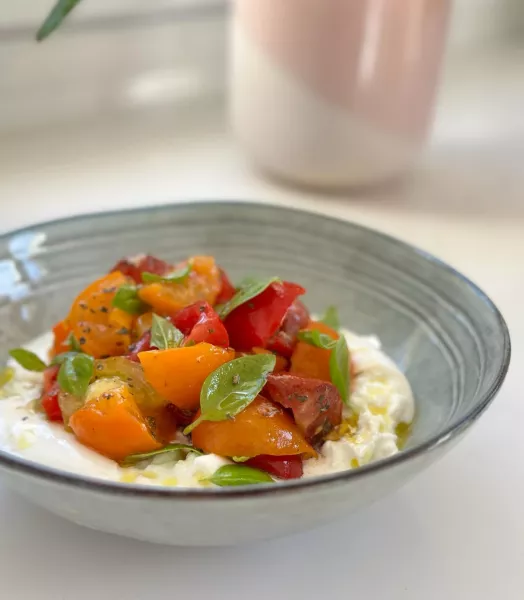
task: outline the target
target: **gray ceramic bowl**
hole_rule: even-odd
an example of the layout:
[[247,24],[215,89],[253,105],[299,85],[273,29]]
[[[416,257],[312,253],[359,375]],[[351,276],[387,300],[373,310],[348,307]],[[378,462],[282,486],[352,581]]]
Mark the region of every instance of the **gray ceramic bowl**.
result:
[[40,225],[0,237],[0,301],[1,359],[5,359],[8,348],[19,345],[42,333],[66,313],[74,294],[121,256],[146,251],[171,259],[179,259],[194,253],[212,253],[236,279],[250,273],[279,276],[301,282],[308,290],[306,301],[313,311],[320,311],[328,304],[337,304],[344,324],[359,333],[378,333],[386,350],[406,374],[417,398],[417,415],[411,439],[402,454],[353,471],[270,486],[192,490],[150,488],[91,479],[52,469],[0,452],[0,471],[4,482],[30,500],[70,520],[92,528],[154,542],[177,545],[221,545],[273,537],[313,527],[350,513],[393,491],[449,450],[487,407],[502,384],[510,359],[510,340],[503,318],[485,294],[459,273],[429,255],[393,239],[351,223],[273,206],[232,203],[210,203],[182,205],[77,218]]

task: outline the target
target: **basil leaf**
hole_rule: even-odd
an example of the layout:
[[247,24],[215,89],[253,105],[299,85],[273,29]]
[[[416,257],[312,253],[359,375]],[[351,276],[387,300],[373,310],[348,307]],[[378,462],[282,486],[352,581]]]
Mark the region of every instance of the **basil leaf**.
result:
[[179,347],[184,340],[184,336],[181,331],[176,328],[169,320],[154,314],[152,318],[151,341],[151,345],[161,350]]
[[317,330],[307,330],[299,332],[297,336],[299,340],[305,342],[318,348],[329,350],[335,347],[336,343],[336,340],[333,340],[329,335],[321,333]]
[[37,41],[42,41],[51,34],[54,30],[58,28],[64,19],[81,0],[58,0],[50,13],[47,17],[42,25],[37,32],[36,37]]
[[169,275],[163,276],[148,272],[142,273],[142,281],[145,283],[159,282],[164,283],[180,283],[184,281],[189,275],[193,267],[188,263],[187,265],[178,270],[173,272]]
[[45,370],[47,366],[36,354],[30,351],[23,348],[17,348],[9,351],[9,355],[21,366],[25,369],[29,371],[37,372],[41,372]]
[[67,357],[62,364],[58,373],[57,380],[61,389],[66,392],[80,398],[84,396],[94,374],[94,360],[92,356],[83,353],[79,353],[74,356]]
[[118,289],[112,302],[112,306],[120,309],[130,314],[140,314],[146,311],[147,307],[140,299],[138,295],[138,289],[136,286],[128,285],[123,285]]
[[273,483],[274,481],[268,473],[250,467],[234,464],[236,465],[225,465],[221,467],[210,477],[206,480],[216,485],[222,487],[248,485],[266,483]]
[[76,356],[82,352],[74,351],[69,351],[57,355],[52,359],[50,364],[53,365],[62,365],[67,359],[72,358]]
[[222,421],[235,416],[247,407],[257,396],[265,385],[268,375],[273,371],[277,358],[271,354],[262,354],[258,355],[250,355],[233,360],[222,365],[208,376],[201,389],[200,399],[201,415],[183,431],[186,436],[199,424],[203,421]]
[[338,332],[340,328],[340,322],[337,308],[332,305],[327,308],[325,313],[320,320],[323,323]]
[[155,450],[150,452],[133,454],[126,457],[120,464],[124,467],[133,465],[144,460],[151,459],[158,455],[180,451],[184,451],[188,453],[194,453],[198,455],[203,455],[203,452],[189,445],[178,443],[172,443],[174,444],[169,444],[159,450]]
[[346,340],[344,336],[340,336],[334,348],[331,353],[329,364],[331,378],[332,382],[337,388],[344,403],[348,405],[349,397],[350,373],[350,360],[349,351]]
[[247,302],[260,294],[268,288],[273,283],[282,281],[278,278],[274,277],[273,278],[262,280],[251,279],[244,280],[234,296],[227,302],[218,309],[219,318],[223,319],[241,305]]

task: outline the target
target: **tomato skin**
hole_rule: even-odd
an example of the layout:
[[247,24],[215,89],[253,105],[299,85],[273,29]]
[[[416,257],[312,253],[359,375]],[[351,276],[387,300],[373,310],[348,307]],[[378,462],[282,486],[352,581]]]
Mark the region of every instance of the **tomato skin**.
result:
[[192,343],[194,344],[204,342],[225,348],[229,347],[229,337],[225,327],[214,309],[206,301],[199,301],[178,312],[172,319],[174,325],[187,337],[185,344]]
[[220,273],[221,281],[221,289],[218,296],[217,295],[216,304],[222,304],[230,300],[235,294],[236,290],[229,278],[223,269],[219,269]]
[[231,345],[237,350],[248,351],[254,347],[266,347],[271,337],[276,333],[283,321],[287,311],[297,297],[305,293],[305,289],[297,284],[286,282],[274,282],[259,295],[235,309],[225,319],[224,324],[228,332]]
[[130,352],[127,356],[128,359],[134,362],[139,362],[138,353],[147,351],[152,349],[151,342],[151,331],[149,330],[144,333],[142,337],[133,344],[130,348]]
[[42,408],[50,421],[60,422],[63,421],[62,413],[59,405],[58,398],[60,392],[60,388],[56,380],[58,375],[58,373],[60,366],[56,365],[47,368],[44,372],[43,393],[40,401]]
[[134,280],[138,284],[142,283],[142,273],[147,272],[162,276],[168,273],[172,268],[172,266],[164,261],[151,255],[146,255],[137,262],[136,263],[126,258],[122,259],[112,268],[110,272],[118,271]]
[[303,463],[301,455],[281,456],[260,455],[243,463],[254,468],[262,470],[281,479],[293,479],[300,478],[303,474]]
[[297,299],[293,303],[288,309],[284,319],[280,328],[274,336],[270,340],[267,345],[268,349],[286,358],[290,358],[297,343],[297,335],[299,331],[307,326],[310,320],[309,311],[301,301]]

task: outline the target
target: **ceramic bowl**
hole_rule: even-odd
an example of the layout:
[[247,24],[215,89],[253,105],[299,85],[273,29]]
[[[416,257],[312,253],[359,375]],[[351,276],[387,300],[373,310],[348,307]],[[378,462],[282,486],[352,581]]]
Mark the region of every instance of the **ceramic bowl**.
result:
[[122,256],[146,251],[173,260],[199,253],[214,255],[235,279],[250,274],[279,276],[300,282],[308,291],[305,301],[312,311],[322,311],[328,303],[338,305],[343,325],[361,334],[377,333],[386,351],[406,374],[415,392],[417,411],[412,434],[404,451],[392,457],[352,471],[303,480],[288,481],[271,486],[187,490],[147,487],[92,479],[57,470],[0,451],[0,473],[4,482],[25,497],[59,515],[84,526],[153,542],[177,545],[223,545],[274,537],[313,527],[341,517],[392,492],[448,451],[487,408],[502,384],[510,359],[510,340],[504,320],[489,298],[465,277],[433,257],[392,238],[348,222],[274,206],[243,203],[195,203],[74,218],[35,226],[0,237],[0,303],[1,359],[5,361],[8,348],[21,345],[45,331],[65,314],[76,292]]

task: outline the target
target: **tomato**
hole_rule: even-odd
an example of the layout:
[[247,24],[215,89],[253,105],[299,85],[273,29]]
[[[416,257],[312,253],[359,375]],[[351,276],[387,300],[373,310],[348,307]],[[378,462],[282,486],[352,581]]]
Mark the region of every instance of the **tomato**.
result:
[[297,335],[299,331],[307,326],[310,320],[309,311],[301,301],[297,299],[293,303],[289,308],[287,312],[280,328],[276,334],[271,338],[267,345],[268,349],[286,358],[290,358],[297,343]]
[[280,456],[260,455],[249,460],[244,463],[248,466],[265,471],[270,474],[283,479],[291,479],[300,478],[303,474],[303,464],[301,455]]
[[53,331],[54,339],[53,346],[51,354],[55,356],[64,352],[70,349],[68,339],[71,333],[71,329],[66,321],[60,321],[53,327]]
[[223,269],[219,269],[221,280],[221,289],[218,296],[217,295],[216,304],[222,304],[226,302],[232,298],[235,294],[236,290],[227,275]]
[[142,283],[142,273],[147,272],[162,276],[168,273],[173,267],[169,264],[151,255],[147,255],[136,261],[125,258],[120,261],[112,268],[110,272],[118,271],[131,278],[137,283]]
[[218,315],[210,305],[204,301],[199,301],[183,309],[172,318],[174,324],[187,338],[185,344],[205,342],[216,346],[229,347],[229,338],[226,330]]
[[47,416],[50,421],[62,421],[62,413],[59,404],[58,397],[59,399],[60,388],[56,380],[60,366],[51,366],[44,371],[43,394],[41,398],[41,405]]
[[125,357],[134,362],[139,362],[138,355],[140,352],[144,352],[152,349],[151,342],[151,331],[149,330],[144,333],[142,337],[129,348],[130,353]]
[[224,323],[229,335],[230,343],[234,349],[248,351],[255,347],[261,347],[265,348],[270,339],[278,330],[289,308],[298,296],[305,293],[305,289],[296,284],[288,282],[274,282],[259,295],[235,309],[226,317]]

